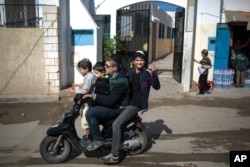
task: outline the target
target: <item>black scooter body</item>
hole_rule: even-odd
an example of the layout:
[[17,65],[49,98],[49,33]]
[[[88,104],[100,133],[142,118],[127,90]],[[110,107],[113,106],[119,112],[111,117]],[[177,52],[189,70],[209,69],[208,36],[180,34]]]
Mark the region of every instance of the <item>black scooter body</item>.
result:
[[[100,123],[103,127],[101,132],[105,140],[104,145],[98,149],[94,151],[87,151],[86,146],[82,146],[80,143],[81,138],[77,134],[75,126],[75,122],[80,114],[80,110],[83,102],[82,99],[82,95],[76,95],[74,99],[75,103],[72,109],[64,113],[61,118],[58,122],[50,126],[47,131],[47,135],[42,141],[40,145],[40,152],[43,158],[50,163],[59,163],[63,162],[67,160],[71,153],[72,149],[76,149],[84,153],[88,158],[88,153],[92,152],[91,155],[95,155],[95,151],[97,156],[100,155],[100,152],[106,153],[110,152],[111,148],[112,140],[112,124],[115,119],[105,120],[100,120]],[[123,133],[122,137],[121,150],[127,152],[128,154],[135,155],[141,153],[145,149],[147,142],[148,137],[147,136],[146,128],[141,121],[141,119],[137,114],[122,127]],[[66,143],[70,143],[71,149],[68,150],[62,147],[69,145]]]

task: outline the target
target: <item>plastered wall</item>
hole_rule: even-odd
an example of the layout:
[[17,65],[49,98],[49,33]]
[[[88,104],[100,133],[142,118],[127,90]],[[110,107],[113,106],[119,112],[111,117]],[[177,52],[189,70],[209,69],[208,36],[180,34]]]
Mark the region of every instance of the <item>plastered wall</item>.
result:
[[60,51],[61,51],[59,39],[60,26],[59,11],[57,6],[43,6],[43,28],[0,28],[0,59],[1,57],[0,66],[0,101],[9,101],[5,99],[10,99],[35,98],[45,97],[45,99],[49,97],[58,97],[60,92],[60,82],[61,68],[61,60]]
[[43,29],[27,28],[2,28],[0,31],[0,55],[1,59],[0,64],[0,96],[20,96],[39,95],[43,95],[47,94],[47,89],[45,81],[45,69],[44,48],[44,44]]

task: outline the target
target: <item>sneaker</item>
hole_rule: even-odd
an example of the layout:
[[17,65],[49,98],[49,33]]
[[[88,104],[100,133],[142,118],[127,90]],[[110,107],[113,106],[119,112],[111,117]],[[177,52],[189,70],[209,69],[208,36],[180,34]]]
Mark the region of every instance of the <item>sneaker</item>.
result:
[[86,148],[88,151],[93,151],[97,149],[103,145],[104,143],[104,141],[95,141],[91,142]]
[[105,156],[100,158],[100,160],[104,162],[106,164],[112,164],[119,163],[119,157],[117,157],[113,156],[111,153]]
[[205,95],[201,93],[200,93],[196,93],[196,95]]
[[208,94],[212,93],[212,88],[210,87],[207,92]]
[[92,142],[85,134],[82,139],[80,140],[80,144],[82,147],[86,147]]

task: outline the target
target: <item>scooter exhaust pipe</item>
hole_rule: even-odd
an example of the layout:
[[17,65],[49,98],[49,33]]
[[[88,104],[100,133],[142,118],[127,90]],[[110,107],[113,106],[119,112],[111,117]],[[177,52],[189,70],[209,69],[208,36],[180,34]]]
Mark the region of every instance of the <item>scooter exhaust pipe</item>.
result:
[[124,141],[123,145],[123,149],[127,151],[129,150],[133,150],[137,149],[141,147],[141,143],[137,140],[127,140],[125,141]]

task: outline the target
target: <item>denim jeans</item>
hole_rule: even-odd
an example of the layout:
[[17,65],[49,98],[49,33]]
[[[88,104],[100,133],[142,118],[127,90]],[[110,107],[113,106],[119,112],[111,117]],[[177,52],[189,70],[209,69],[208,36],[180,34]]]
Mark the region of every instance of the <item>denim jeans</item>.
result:
[[111,151],[112,155],[117,156],[119,156],[119,151],[121,139],[121,135],[122,135],[121,129],[122,125],[131,119],[140,109],[134,106],[129,106],[131,105],[127,106],[125,110],[121,112],[121,113],[116,119],[113,123],[112,126],[113,133],[112,140],[112,149]]
[[119,115],[124,109],[120,108],[111,108],[103,106],[93,106],[95,107],[90,107],[87,111],[85,115],[88,123],[89,125],[90,132],[92,136],[94,142],[95,141],[99,141],[104,140],[104,139],[100,131],[99,124],[98,120],[107,119],[115,117]]

